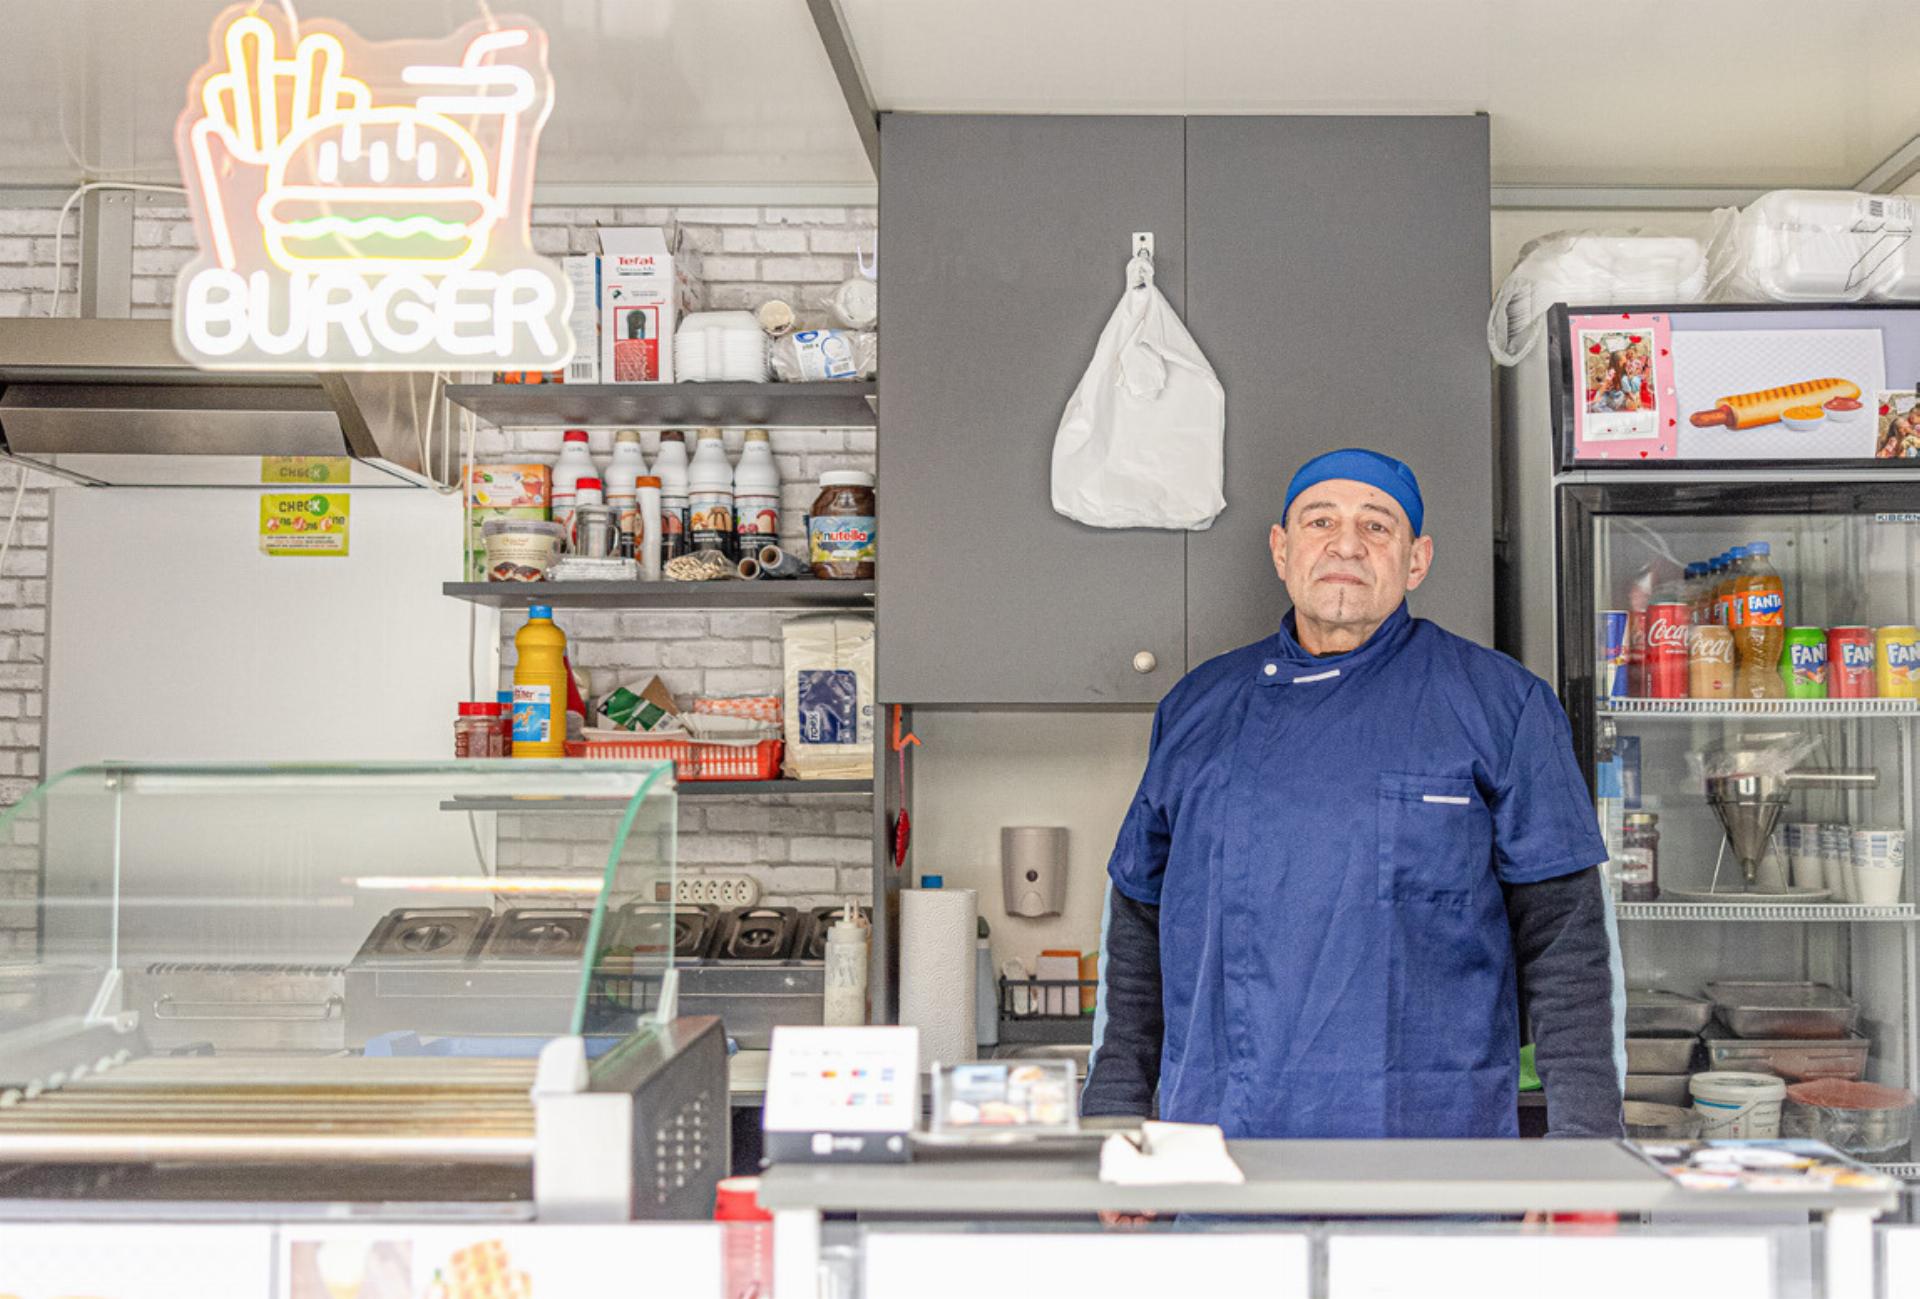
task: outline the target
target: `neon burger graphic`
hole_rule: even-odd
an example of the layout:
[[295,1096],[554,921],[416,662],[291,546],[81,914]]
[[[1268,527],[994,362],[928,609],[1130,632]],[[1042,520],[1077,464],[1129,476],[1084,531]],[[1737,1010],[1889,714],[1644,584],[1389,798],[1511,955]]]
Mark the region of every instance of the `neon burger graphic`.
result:
[[553,104],[544,33],[525,19],[474,22],[442,40],[369,43],[338,24],[312,20],[293,30],[282,12],[237,5],[215,23],[210,60],[194,78],[175,136],[202,253],[180,274],[175,299],[175,343],[185,358],[211,368],[559,368],[571,357],[570,290],[558,267],[532,252],[528,222],[536,141]]

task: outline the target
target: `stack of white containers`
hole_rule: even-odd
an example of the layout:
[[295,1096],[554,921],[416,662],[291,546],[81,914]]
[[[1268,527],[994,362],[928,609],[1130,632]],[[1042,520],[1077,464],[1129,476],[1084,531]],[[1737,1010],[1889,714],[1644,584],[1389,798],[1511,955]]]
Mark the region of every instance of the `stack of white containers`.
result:
[[1915,245],[1915,209],[1909,198],[1851,191],[1780,190],[1765,194],[1743,209],[1721,209],[1714,214],[1715,230],[1709,245],[1709,297],[1715,301],[1853,302],[1867,300],[1920,301],[1920,246]]
[[770,374],[766,334],[752,313],[741,311],[695,312],[680,321],[673,339],[676,380],[683,382],[768,382]]

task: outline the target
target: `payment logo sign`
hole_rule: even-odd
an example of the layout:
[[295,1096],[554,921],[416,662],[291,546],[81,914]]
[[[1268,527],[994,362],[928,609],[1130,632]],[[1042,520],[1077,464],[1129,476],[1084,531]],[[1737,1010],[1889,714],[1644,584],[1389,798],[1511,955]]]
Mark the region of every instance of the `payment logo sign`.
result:
[[201,252],[180,274],[175,293],[174,336],[183,357],[209,369],[558,369],[571,358],[571,290],[559,266],[532,250],[529,223],[537,138],[553,106],[544,32],[525,20],[475,21],[448,38],[371,44],[329,20],[305,20],[295,30],[280,7],[236,5],[214,25],[210,60],[192,80],[175,138]]

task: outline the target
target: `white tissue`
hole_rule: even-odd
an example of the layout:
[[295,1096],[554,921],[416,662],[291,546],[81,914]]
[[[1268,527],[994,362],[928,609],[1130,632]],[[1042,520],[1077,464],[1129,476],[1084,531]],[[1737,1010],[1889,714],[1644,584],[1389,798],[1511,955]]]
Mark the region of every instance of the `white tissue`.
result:
[[1100,1180],[1104,1183],[1129,1186],[1185,1184],[1244,1184],[1245,1176],[1227,1150],[1222,1130],[1216,1125],[1143,1121],[1139,1146],[1122,1133],[1109,1137],[1101,1149]]

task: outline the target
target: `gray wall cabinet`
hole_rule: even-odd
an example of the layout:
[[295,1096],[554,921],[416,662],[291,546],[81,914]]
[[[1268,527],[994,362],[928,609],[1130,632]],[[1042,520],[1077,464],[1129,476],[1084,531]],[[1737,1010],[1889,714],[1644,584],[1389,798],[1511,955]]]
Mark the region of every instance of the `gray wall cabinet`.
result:
[[1488,118],[1482,117],[1195,117],[1187,120],[1187,323],[1227,391],[1226,509],[1210,529],[1187,540],[1187,637],[1189,666],[1272,633],[1289,604],[1271,563],[1267,540],[1294,470],[1312,455],[1345,446],[1365,446],[1406,460],[1419,476],[1437,562],[1410,602],[1411,611],[1489,645],[1493,634],[1492,527],[1492,381],[1484,331],[1489,295]]
[[[1290,472],[1307,456],[1338,445],[1365,444],[1407,457],[1421,475],[1442,560],[1415,605],[1466,636],[1491,635],[1491,399],[1483,332],[1488,280],[1487,136],[1485,118],[1292,118],[1016,117],[888,114],[882,121],[880,522],[878,692],[883,700],[935,705],[1128,705],[1153,703],[1204,658],[1270,633],[1286,604],[1264,547]],[[1131,231],[1154,232],[1157,282],[1215,365],[1227,392],[1227,510],[1206,533],[1089,529],[1052,512],[1049,483],[1053,430],[1121,290]]]

